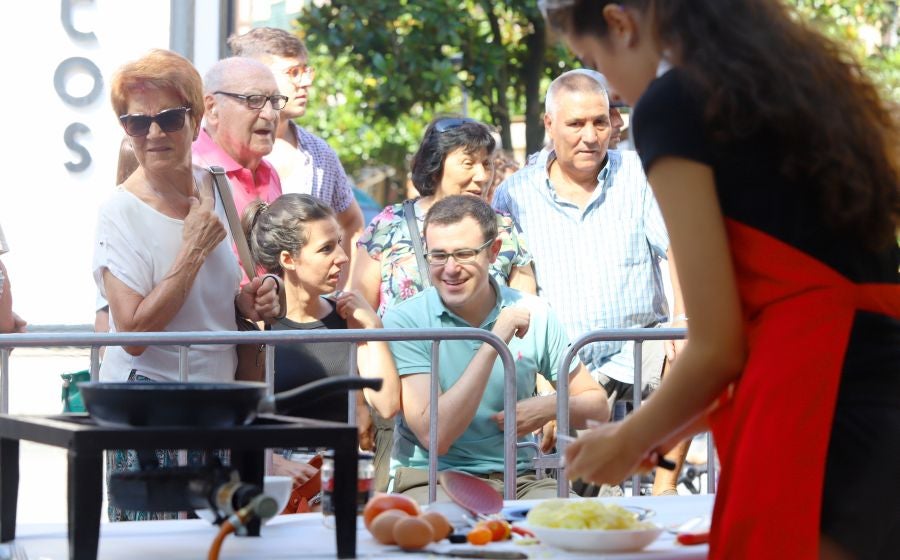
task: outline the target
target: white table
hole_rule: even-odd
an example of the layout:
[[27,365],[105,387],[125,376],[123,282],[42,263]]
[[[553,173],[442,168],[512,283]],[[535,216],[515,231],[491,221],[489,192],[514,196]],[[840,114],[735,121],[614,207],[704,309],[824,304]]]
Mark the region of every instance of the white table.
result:
[[[156,521],[102,524],[98,559],[104,560],[142,560],[146,559],[195,560],[206,558],[211,543],[217,532],[217,528],[202,520]],[[317,558],[336,558],[334,532],[323,525],[320,513],[277,516],[264,527],[260,538],[227,537],[222,549],[219,560],[239,560]],[[490,544],[486,548],[515,550],[528,554],[530,558],[607,558],[613,560],[700,559],[707,558],[707,545],[682,546],[675,543],[673,534],[665,532],[643,552],[605,555],[568,553],[543,545],[522,546],[511,542]],[[712,513],[713,495],[673,497],[615,498],[603,500],[624,505],[635,505],[655,510],[654,522],[665,527],[678,525],[694,517]],[[63,560],[68,558],[66,524],[25,524],[17,527],[16,545],[25,550],[29,560]],[[408,560],[428,557],[427,551],[417,554],[401,553],[397,548],[379,545],[364,528],[360,518],[357,539],[357,557],[362,558],[401,558]],[[430,546],[429,550],[438,551],[469,545],[451,545],[444,541]],[[8,545],[0,545],[0,558],[8,557]],[[525,506],[532,502],[507,502],[508,506]]]

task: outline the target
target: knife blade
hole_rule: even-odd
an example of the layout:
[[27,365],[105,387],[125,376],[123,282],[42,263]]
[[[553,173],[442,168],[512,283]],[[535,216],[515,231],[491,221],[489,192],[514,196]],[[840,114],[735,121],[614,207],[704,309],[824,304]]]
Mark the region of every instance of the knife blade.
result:
[[527,554],[521,552],[508,550],[493,550],[481,548],[459,548],[457,549],[449,549],[441,551],[429,550],[411,550],[397,549],[403,552],[425,554],[434,556],[496,560],[526,560],[529,558]]

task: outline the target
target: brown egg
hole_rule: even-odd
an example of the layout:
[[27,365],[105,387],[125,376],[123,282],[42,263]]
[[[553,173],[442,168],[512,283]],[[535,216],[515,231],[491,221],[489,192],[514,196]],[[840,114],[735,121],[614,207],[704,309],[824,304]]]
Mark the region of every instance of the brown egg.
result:
[[447,537],[451,534],[453,529],[452,527],[444,515],[437,511],[430,511],[421,515],[420,517],[428,522],[432,527],[434,534],[434,542],[437,542]]
[[433,541],[434,535],[432,528],[429,522],[418,517],[408,517],[399,519],[394,525],[393,532],[393,537],[397,545],[406,550],[417,550],[423,548]]
[[400,510],[386,510],[375,517],[372,522],[369,528],[370,532],[379,543],[389,545],[396,544],[393,534],[395,524],[400,520],[410,516],[407,512]]

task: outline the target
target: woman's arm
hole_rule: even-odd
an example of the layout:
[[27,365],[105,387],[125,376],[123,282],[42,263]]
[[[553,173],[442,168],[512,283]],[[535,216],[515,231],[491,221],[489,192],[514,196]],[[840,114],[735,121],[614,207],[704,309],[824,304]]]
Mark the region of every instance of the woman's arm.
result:
[[4,264],[0,260],[0,333],[10,333],[15,331],[15,322],[12,307],[12,302],[11,287]]
[[509,287],[525,293],[536,294],[536,280],[531,262],[523,266],[514,266],[511,270],[509,280]]
[[620,424],[601,427],[570,445],[566,452],[569,477],[581,477],[596,482],[617,482],[634,472],[647,454],[655,451],[692,423],[739,374],[745,360],[746,353],[739,296],[724,221],[719,204],[712,171],[708,166],[680,158],[667,157],[657,161],[652,168],[649,177],[667,225],[673,252],[678,257],[678,273],[686,310],[690,319],[689,327],[690,343],[686,345],[658,390],[638,411]]
[[351,261],[350,272],[350,278],[348,284],[348,291],[358,292],[373,309],[378,309],[380,300],[381,268],[381,262],[371,257],[367,251],[362,247],[358,247],[354,257]]
[[[369,341],[358,344],[358,365],[361,377],[382,379],[382,388],[378,391],[364,389],[363,393],[367,402],[384,418],[390,419],[400,410],[400,379],[388,343],[381,341]],[[337,312],[346,319],[349,328],[360,329],[378,329],[383,328],[381,320],[359,292],[344,291],[337,297]]]

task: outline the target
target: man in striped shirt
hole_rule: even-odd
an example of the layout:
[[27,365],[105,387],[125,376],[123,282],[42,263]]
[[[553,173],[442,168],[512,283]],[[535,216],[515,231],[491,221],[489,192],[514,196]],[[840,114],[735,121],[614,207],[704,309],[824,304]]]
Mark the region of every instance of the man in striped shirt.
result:
[[[547,299],[565,326],[571,340],[596,329],[614,329],[655,326],[668,321],[670,315],[658,262],[667,258],[676,295],[673,305],[676,316],[681,314],[676,275],[669,254],[669,242],[664,223],[636,152],[608,150],[612,130],[608,95],[598,78],[580,69],[560,75],[548,88],[544,121],[554,148],[501,184],[493,199],[495,209],[510,214],[518,227],[527,237],[533,254],[539,295]],[[600,342],[583,347],[579,357],[614,401],[633,399],[633,342]],[[674,348],[648,342],[643,345],[643,393],[647,394],[659,381],[667,351],[674,359]],[[675,480],[658,483],[655,492],[675,489]]]
[[[228,43],[234,55],[254,58],[267,65],[273,73],[281,93],[290,99],[282,110],[272,151],[265,159],[276,168],[280,178],[282,192],[309,194],[323,201],[334,209],[344,234],[341,245],[351,260],[356,250],[356,241],[365,226],[362,211],[354,196],[351,184],[335,151],[322,139],[296,124],[295,120],[306,113],[310,87],[315,75],[315,68],[309,65],[307,48],[297,36],[285,30],[269,27],[260,27],[230,38]],[[343,277],[339,286],[343,287]]]

